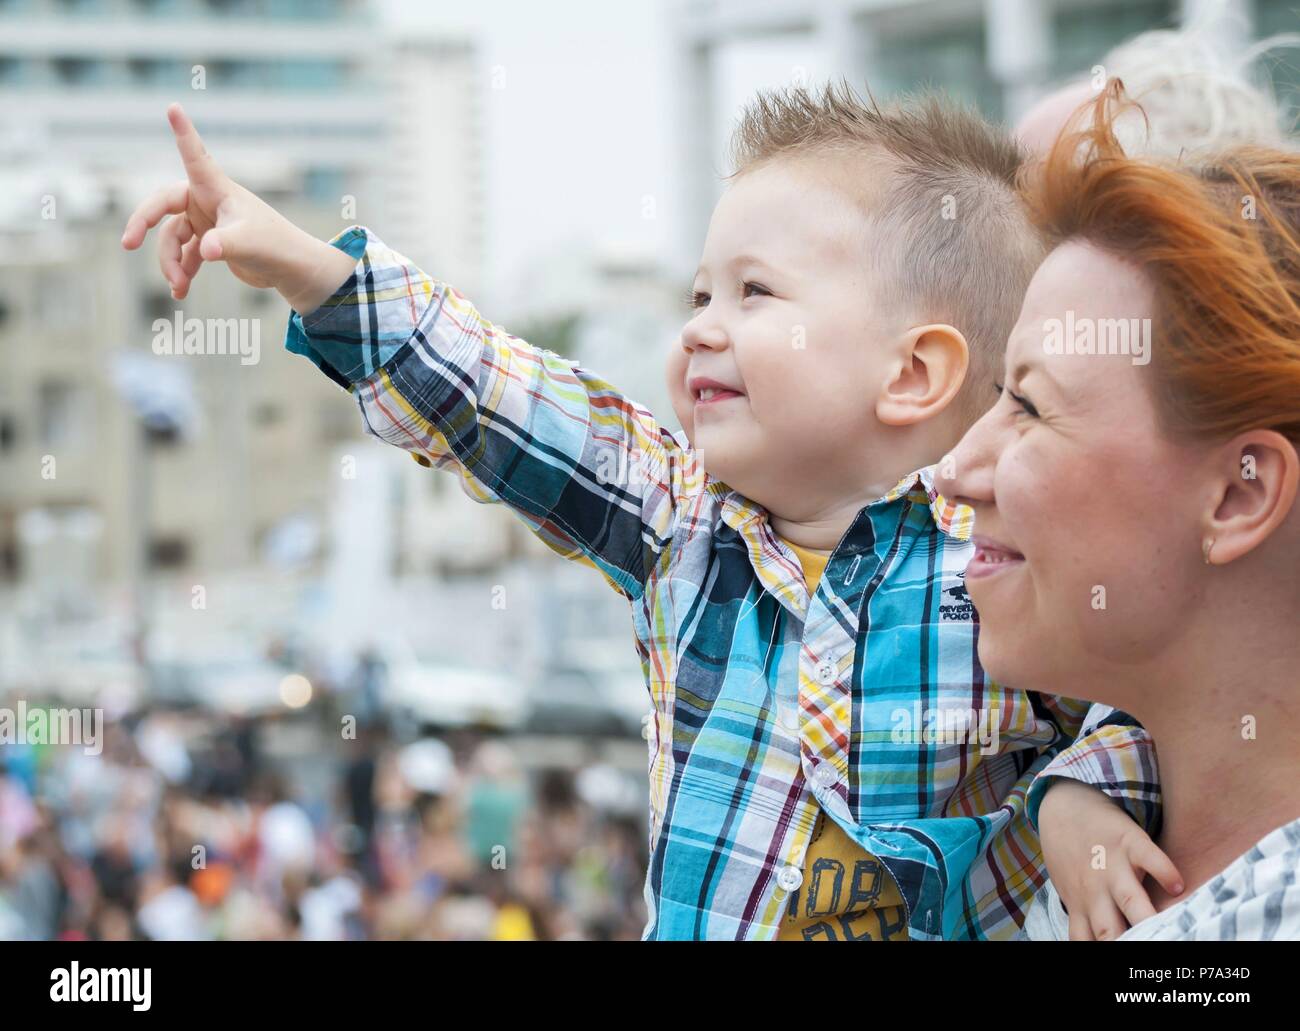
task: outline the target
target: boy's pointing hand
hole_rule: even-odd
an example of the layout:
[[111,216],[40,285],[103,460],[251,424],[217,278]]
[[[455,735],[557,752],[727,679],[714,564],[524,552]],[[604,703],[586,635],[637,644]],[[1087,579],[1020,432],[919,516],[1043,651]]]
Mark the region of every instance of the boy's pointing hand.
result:
[[252,193],[228,177],[213,158],[181,105],[174,102],[166,111],[187,178],[155,191],[138,205],[127,222],[121,242],[126,250],[138,249],[150,229],[171,214],[158,233],[160,268],[176,299],[183,299],[204,262],[224,261],[238,279],[257,288],[276,288],[297,310],[305,314],[330,295],[352,269],[353,261],[341,252],[299,229]]

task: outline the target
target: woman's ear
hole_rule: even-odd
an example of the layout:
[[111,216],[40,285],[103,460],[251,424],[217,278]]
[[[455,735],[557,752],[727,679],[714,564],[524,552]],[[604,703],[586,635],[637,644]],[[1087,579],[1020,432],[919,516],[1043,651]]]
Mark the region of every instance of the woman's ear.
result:
[[1215,487],[1215,507],[1207,522],[1203,545],[1208,563],[1219,565],[1234,561],[1264,543],[1289,515],[1294,507],[1300,475],[1300,461],[1295,444],[1274,430],[1253,430],[1238,435],[1223,448],[1217,462],[1220,474]]
[[969,365],[968,345],[963,335],[954,327],[944,324],[932,324],[908,329],[900,346],[900,358],[893,368],[893,374],[883,385],[876,404],[876,415],[884,425],[904,426],[930,419],[946,409],[963,385]]

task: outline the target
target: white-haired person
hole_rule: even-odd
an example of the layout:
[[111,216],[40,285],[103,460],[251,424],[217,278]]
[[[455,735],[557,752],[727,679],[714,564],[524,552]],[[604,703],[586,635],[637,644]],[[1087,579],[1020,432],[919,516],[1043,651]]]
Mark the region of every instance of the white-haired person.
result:
[[1114,134],[1128,155],[1181,159],[1239,144],[1258,144],[1287,150],[1294,146],[1287,133],[1291,119],[1263,76],[1263,56],[1300,43],[1300,34],[1277,35],[1236,52],[1216,28],[1223,23],[1205,21],[1180,30],[1149,30],[1115,47],[1097,62],[1095,73],[1066,83],[1038,100],[1017,122],[1014,133],[1031,152],[1045,155],[1079,107],[1096,98],[1110,79],[1120,79],[1127,97],[1136,104],[1115,113]]

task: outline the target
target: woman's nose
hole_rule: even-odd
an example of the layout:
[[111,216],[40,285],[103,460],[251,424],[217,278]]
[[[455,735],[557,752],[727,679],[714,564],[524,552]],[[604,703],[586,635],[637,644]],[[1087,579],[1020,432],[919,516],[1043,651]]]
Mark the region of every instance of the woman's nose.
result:
[[990,502],[993,498],[993,472],[1000,448],[995,408],[975,423],[953,449],[938,462],[935,487],[949,502]]

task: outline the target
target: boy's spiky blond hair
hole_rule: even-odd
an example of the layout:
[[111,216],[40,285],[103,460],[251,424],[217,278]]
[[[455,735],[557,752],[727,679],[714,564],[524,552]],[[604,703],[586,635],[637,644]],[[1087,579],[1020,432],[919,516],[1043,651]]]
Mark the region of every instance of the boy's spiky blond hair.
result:
[[[1045,250],[1017,194],[1017,176],[1027,156],[1010,136],[968,109],[935,92],[909,95],[883,109],[872,100],[863,100],[844,79],[815,90],[793,87],[760,92],[742,114],[731,141],[732,179],[778,158],[843,158],[850,188],[872,224],[868,259],[880,288],[905,318],[952,324],[967,338],[971,362],[962,404],[970,416],[980,414],[993,400],[987,385],[1001,367],[1007,337],[1016,320],[1023,294]],[[888,171],[884,177],[870,175],[869,169],[883,158]]]

